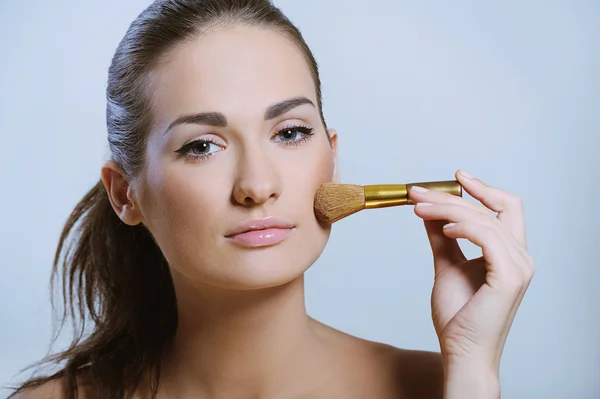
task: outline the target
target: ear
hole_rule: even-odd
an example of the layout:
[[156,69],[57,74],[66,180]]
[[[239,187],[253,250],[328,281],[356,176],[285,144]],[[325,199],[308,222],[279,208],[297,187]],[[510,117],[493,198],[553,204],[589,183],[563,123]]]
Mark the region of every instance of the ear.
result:
[[125,174],[121,168],[116,162],[110,160],[106,162],[101,170],[101,178],[109,197],[112,207],[121,220],[126,224],[132,226],[139,224],[144,220],[139,206],[135,201],[132,187],[126,178]]
[[328,131],[331,143],[333,154],[334,169],[331,182],[339,184],[341,180],[340,175],[338,164],[338,133],[335,129],[331,128]]

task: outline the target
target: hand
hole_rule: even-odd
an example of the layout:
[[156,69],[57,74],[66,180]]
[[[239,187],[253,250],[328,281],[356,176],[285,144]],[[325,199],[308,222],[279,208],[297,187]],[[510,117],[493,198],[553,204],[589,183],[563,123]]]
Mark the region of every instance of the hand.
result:
[[[444,365],[473,363],[497,372],[506,338],[517,310],[534,274],[535,266],[534,260],[527,251],[523,206],[520,198],[488,185],[460,171],[456,175],[457,180],[470,195],[482,203],[476,203],[460,197],[437,191],[420,192],[419,188],[412,189],[409,195],[415,206],[415,213],[424,220],[433,255],[435,280],[431,300],[433,322],[440,344]],[[482,248],[483,257],[467,260],[457,243],[456,238],[464,238]]]

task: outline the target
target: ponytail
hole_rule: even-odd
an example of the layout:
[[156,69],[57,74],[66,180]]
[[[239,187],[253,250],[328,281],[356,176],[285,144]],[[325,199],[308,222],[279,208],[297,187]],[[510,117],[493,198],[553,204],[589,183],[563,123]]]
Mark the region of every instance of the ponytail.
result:
[[[130,226],[123,223],[113,209],[103,184],[100,180],[80,201],[70,215],[62,231],[54,261],[52,284],[61,276],[64,311],[55,339],[68,319],[73,320],[74,334],[70,348],[45,358],[42,363],[64,363],[64,369],[50,376],[34,378],[22,385],[13,395],[59,377],[64,377],[65,397],[73,398],[77,396],[77,377],[85,375],[84,384],[92,386],[100,398],[122,398],[128,387],[136,386],[147,371],[151,370],[152,384],[156,389],[161,357],[171,341],[177,326],[177,313],[175,295],[168,264],[149,231],[142,225]],[[85,336],[86,320],[93,322],[93,332]]]

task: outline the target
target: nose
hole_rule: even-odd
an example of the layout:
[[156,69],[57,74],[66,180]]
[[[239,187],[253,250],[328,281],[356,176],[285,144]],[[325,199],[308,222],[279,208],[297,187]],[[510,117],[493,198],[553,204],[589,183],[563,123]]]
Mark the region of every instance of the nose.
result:
[[245,206],[251,206],[263,204],[272,199],[277,199],[282,193],[282,183],[275,164],[269,157],[267,152],[257,146],[248,150],[241,154],[237,164],[237,178],[235,181],[233,189],[233,198],[235,202]]

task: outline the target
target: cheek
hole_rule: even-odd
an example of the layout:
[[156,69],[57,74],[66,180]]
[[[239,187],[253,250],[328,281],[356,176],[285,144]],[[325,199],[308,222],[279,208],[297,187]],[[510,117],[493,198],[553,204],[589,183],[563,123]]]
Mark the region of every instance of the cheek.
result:
[[[204,176],[198,176],[198,170],[191,167],[184,167],[180,168],[171,168],[155,174],[149,184],[150,200],[147,218],[150,220],[150,229],[164,249],[165,253],[175,251],[185,251],[189,248],[197,247],[199,241],[203,241],[214,235],[216,228],[215,219],[221,214],[217,206],[223,203],[223,198],[220,198],[222,191],[218,187],[218,179],[208,179]],[[194,242],[185,242],[193,238]]]
[[292,188],[294,197],[296,198],[295,203],[304,210],[314,216],[313,205],[314,207],[314,197],[318,189],[323,183],[330,182],[333,176],[334,167],[333,164],[333,155],[328,143],[326,148],[316,151],[312,151],[309,155],[296,160],[300,163],[291,170],[293,175],[288,180],[293,183]]
[[314,156],[313,161],[309,163],[310,167],[305,171],[308,173],[308,177],[307,181],[310,182],[311,191],[311,195],[313,198],[318,188],[324,183],[332,181],[334,170],[333,153],[328,144],[327,143],[327,148],[319,150]]

